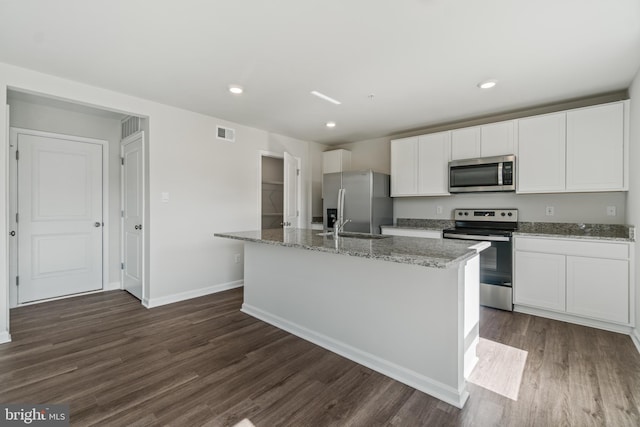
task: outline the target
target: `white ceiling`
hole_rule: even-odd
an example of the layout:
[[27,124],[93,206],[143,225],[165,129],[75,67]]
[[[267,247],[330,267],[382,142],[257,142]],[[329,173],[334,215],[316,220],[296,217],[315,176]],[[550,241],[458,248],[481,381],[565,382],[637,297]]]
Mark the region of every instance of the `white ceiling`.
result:
[[[384,136],[441,123],[625,89],[640,67],[640,0],[271,0],[95,0],[0,0],[0,61],[137,96],[297,138],[331,144]],[[335,106],[309,94],[315,89],[343,102]],[[477,82],[497,78],[499,86],[485,91],[476,88]],[[233,96],[226,89],[232,82],[244,86],[245,94]],[[323,124],[334,120],[338,127],[328,130]]]

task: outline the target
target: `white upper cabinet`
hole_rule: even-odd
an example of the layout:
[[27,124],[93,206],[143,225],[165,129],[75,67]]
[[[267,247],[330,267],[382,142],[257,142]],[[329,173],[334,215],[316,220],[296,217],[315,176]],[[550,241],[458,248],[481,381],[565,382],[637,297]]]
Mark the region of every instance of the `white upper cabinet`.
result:
[[506,155],[511,155],[515,153],[515,121],[504,121],[480,126],[458,129],[452,131],[451,142],[451,159],[454,160],[481,157],[488,157]]
[[323,152],[323,174],[330,173],[341,172],[349,170],[351,166],[351,152],[347,150],[342,149],[334,150]]
[[417,195],[418,191],[418,137],[412,137],[391,141],[391,197]]
[[517,163],[517,193],[591,192],[600,191],[627,191],[628,184],[628,100],[610,103],[548,114],[424,135],[391,141],[391,166],[392,196],[415,196],[448,195],[448,161],[453,160],[481,157],[489,157],[515,154]]
[[616,102],[609,104],[599,105],[518,120],[518,148],[517,153],[518,169],[517,192],[522,193],[615,191],[627,191],[628,170],[627,139],[625,102]]
[[448,195],[448,163],[450,155],[450,132],[442,132],[391,141],[391,192],[393,197],[404,196],[423,196]]
[[458,129],[451,131],[451,159],[454,160],[481,157],[481,132],[480,127],[470,127],[466,128]]
[[506,155],[513,155],[515,152],[515,121],[505,121],[481,126],[480,129],[481,134],[480,155],[482,157],[486,157]]
[[625,176],[626,171],[625,164],[624,105],[620,103],[604,105],[573,110],[567,112],[567,164],[566,185],[567,191],[612,191],[626,189]]
[[418,137],[418,191],[420,195],[449,195],[448,188],[448,164],[450,157],[450,144],[451,132],[441,132]]
[[560,192],[565,191],[565,125],[566,113],[562,112],[523,119],[519,120],[518,125],[517,188],[519,193]]

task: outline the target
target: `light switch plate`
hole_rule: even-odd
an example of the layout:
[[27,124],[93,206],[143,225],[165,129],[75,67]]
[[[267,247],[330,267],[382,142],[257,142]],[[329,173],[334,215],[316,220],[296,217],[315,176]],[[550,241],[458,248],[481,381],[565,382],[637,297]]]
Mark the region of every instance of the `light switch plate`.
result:
[[169,201],[169,193],[167,192],[162,192],[161,195],[161,201],[164,203],[168,203]]

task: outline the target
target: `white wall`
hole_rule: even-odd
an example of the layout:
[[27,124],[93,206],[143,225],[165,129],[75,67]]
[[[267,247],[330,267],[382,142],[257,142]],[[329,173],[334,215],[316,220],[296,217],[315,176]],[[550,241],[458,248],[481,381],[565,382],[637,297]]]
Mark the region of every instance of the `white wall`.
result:
[[371,169],[378,172],[390,174],[390,144],[389,142],[391,138],[387,137],[379,138],[341,145],[338,147],[331,147],[331,149],[342,148],[351,151],[351,170],[360,170]]
[[[520,221],[551,222],[573,222],[615,224],[626,224],[626,192],[609,192],[606,193],[531,194],[493,193],[456,194],[451,196],[431,197],[394,198],[394,218],[412,218],[453,219],[453,209],[460,208],[518,208]],[[615,206],[617,216],[606,216],[606,206]],[[554,206],[554,216],[546,216],[546,206]],[[436,214],[438,205],[443,207],[443,214]]]
[[[242,244],[212,237],[214,232],[256,229],[259,223],[258,190],[258,166],[260,150],[282,153],[286,150],[302,160],[302,199],[301,214],[303,223],[308,223],[311,206],[311,168],[310,151],[322,151],[314,143],[297,140],[123,94],[5,64],[0,63],[0,134],[4,134],[7,126],[5,116],[6,92],[8,88],[49,95],[83,104],[148,118],[148,176],[148,269],[146,294],[152,301],[165,302],[182,294],[191,295],[242,280],[242,264],[234,264],[234,254],[242,251]],[[6,209],[0,209],[0,246],[3,250],[0,262],[0,295],[8,295],[7,263],[6,258],[8,225]],[[215,138],[215,125],[236,128],[236,143],[229,143]],[[0,298],[0,333],[8,330],[8,315],[7,298]],[[0,176],[0,190],[7,205],[7,172]],[[7,144],[0,152],[0,164],[7,166]],[[170,203],[161,203],[161,192],[170,192]]]
[[[640,69],[634,80],[630,89],[631,106],[630,121],[630,185],[627,202],[627,219],[629,223],[640,226],[640,167],[637,166],[640,164]],[[636,247],[635,251],[636,261],[635,259],[636,280],[635,285],[636,305],[636,328],[635,332],[637,340],[640,342],[640,246],[637,238],[635,243]]]
[[109,283],[120,282],[120,130],[120,119],[112,118],[79,112],[47,105],[41,105],[30,102],[9,99],[11,110],[10,118],[11,126],[15,127],[107,140],[109,148],[109,216],[108,220],[109,228]]

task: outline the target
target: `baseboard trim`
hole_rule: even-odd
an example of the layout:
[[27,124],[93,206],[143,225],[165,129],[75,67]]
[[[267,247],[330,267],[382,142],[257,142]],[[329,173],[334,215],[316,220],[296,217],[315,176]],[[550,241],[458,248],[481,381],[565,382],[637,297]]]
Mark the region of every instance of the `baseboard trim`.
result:
[[9,332],[7,331],[4,331],[0,332],[0,344],[8,343],[11,342],[11,336]]
[[632,340],[636,347],[639,353],[640,353],[640,330],[636,329],[634,329],[630,335]]
[[107,284],[106,285],[103,290],[105,291],[120,290],[122,289],[121,283],[118,281],[116,282],[111,282]]
[[632,330],[631,326],[619,325],[612,323],[590,319],[582,318],[568,314],[554,312],[546,310],[517,305],[514,305],[514,311],[516,312],[538,316],[560,321],[581,325],[623,334],[631,335]]
[[314,331],[245,303],[240,310],[247,314],[315,344],[355,362],[396,380],[459,408],[463,407],[470,394],[466,389],[461,392],[453,388],[430,378],[369,353],[363,351]]
[[244,282],[243,280],[238,280],[236,281],[215,285],[208,287],[170,295],[157,298],[144,298],[141,304],[147,308],[153,308],[186,300],[237,288],[243,286]]

